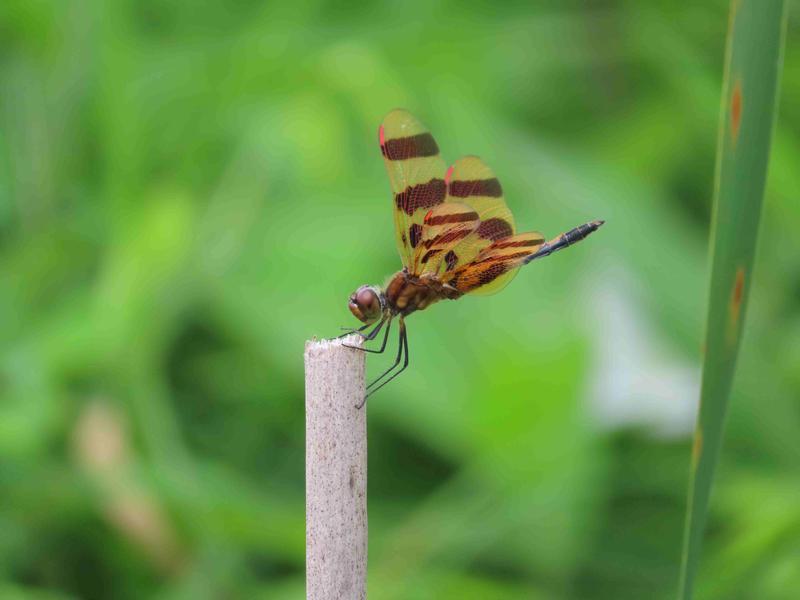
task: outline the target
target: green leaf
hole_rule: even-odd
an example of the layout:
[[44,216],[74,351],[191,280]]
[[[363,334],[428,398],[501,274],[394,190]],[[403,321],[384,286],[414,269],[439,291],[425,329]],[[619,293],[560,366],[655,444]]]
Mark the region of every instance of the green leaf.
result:
[[778,83],[786,24],[785,2],[781,0],[733,0],[731,4],[718,144],[711,242],[712,263],[700,407],[694,440],[679,590],[679,599],[691,598],[694,579],[698,565],[712,482],[720,448],[726,411],[744,322],[748,293],[753,277],[752,270],[764,194],[770,146],[775,118]]

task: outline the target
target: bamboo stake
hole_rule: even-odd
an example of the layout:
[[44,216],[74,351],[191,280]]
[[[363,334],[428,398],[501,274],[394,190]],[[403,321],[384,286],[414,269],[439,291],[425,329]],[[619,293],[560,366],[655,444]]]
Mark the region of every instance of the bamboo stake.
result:
[[366,599],[367,527],[366,486],[367,474],[366,408],[354,408],[365,396],[365,353],[342,346],[342,341],[351,344],[360,344],[360,338],[351,336],[342,340],[308,341],[305,350],[306,411],[306,587],[308,600]]

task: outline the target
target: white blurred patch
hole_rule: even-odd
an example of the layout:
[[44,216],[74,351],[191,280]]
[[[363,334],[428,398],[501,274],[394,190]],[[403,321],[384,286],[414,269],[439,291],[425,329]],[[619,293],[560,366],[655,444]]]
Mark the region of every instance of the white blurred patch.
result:
[[596,341],[595,371],[590,378],[589,400],[593,419],[604,429],[615,429],[630,426],[644,427],[660,437],[680,437],[689,435],[693,431],[700,390],[700,367],[670,351],[635,298],[635,287],[622,269],[613,269],[611,273],[606,272],[601,279],[593,281],[591,293],[595,308],[593,326],[597,334]]

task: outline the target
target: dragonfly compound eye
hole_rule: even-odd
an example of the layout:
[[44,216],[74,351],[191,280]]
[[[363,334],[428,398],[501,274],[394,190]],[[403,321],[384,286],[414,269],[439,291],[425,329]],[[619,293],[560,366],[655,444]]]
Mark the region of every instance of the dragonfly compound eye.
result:
[[370,323],[379,319],[382,314],[382,308],[380,296],[376,289],[371,286],[361,286],[350,298],[349,307],[352,313],[361,321],[365,323]]

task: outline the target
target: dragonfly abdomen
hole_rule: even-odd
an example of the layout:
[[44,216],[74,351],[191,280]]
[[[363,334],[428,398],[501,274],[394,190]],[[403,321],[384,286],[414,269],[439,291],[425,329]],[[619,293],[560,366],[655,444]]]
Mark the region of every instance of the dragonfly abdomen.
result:
[[576,227],[543,244],[540,249],[525,260],[525,264],[537,258],[541,258],[574,244],[584,239],[604,224],[604,220],[596,220]]

